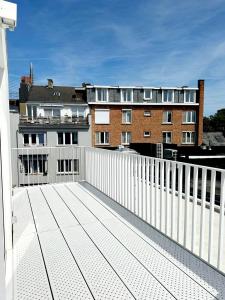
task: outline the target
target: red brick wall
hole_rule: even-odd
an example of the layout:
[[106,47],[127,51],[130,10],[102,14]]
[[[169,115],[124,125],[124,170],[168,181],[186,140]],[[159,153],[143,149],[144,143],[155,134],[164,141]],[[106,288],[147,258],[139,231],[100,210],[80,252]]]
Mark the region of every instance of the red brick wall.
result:
[[[91,109],[92,121],[92,143],[95,147],[95,132],[100,131],[108,131],[110,134],[110,146],[115,147],[121,144],[121,132],[126,131],[130,131],[132,134],[132,143],[157,143],[162,142],[162,131],[172,131],[172,143],[180,145],[182,142],[182,131],[190,131],[201,132],[198,126],[194,124],[182,124],[183,112],[186,110],[196,110],[198,116],[198,108],[195,106],[187,106],[189,107],[181,106],[171,106],[163,109],[162,106],[154,106],[150,107],[142,106],[107,105],[102,106],[96,105],[92,105]],[[106,125],[99,125],[95,124],[95,119],[94,114],[95,108],[101,109],[105,108],[110,110],[110,124]],[[132,109],[132,124],[122,124],[122,109]],[[163,124],[163,111],[165,110],[172,111],[172,124]],[[151,110],[151,117],[144,117],[144,110]],[[144,131],[151,131],[151,137],[144,137]],[[198,141],[199,144],[199,138]]]

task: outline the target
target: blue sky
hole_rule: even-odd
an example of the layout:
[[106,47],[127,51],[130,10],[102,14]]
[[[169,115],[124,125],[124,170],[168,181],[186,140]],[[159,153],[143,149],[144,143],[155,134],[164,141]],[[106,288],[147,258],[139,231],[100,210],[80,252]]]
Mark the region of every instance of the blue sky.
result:
[[205,101],[205,115],[215,113],[217,109],[225,107],[225,0],[219,0],[60,0],[22,0],[15,1],[18,5],[18,26],[14,32],[8,34],[9,64],[10,81],[13,86],[20,76],[28,73],[29,63],[34,63],[35,84],[45,84],[47,78],[52,78],[55,84],[62,85],[79,85],[83,82],[90,82],[96,84],[123,85],[178,86],[186,85],[197,86],[197,79],[205,79],[206,90]]

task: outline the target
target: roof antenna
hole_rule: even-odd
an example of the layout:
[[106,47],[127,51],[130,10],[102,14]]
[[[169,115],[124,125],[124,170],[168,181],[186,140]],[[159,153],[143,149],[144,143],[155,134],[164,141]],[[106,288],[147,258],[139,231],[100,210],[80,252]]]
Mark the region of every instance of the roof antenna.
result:
[[31,85],[33,85],[34,78],[33,69],[33,65],[31,61],[30,66],[30,73]]

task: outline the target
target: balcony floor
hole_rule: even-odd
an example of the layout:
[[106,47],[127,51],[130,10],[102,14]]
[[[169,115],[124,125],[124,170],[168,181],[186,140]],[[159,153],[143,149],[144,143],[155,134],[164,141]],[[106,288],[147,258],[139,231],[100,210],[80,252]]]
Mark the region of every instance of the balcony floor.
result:
[[13,198],[14,214],[18,220],[14,225],[14,299],[148,299],[225,299],[225,277],[158,232],[110,199],[85,183],[67,183],[17,189]]

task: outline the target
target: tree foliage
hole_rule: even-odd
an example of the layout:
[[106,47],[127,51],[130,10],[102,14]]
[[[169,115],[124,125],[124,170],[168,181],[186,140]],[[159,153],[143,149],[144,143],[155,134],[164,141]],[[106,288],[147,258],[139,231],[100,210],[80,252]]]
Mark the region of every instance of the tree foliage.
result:
[[210,117],[204,117],[203,120],[203,124],[204,132],[215,131],[221,131],[225,132],[225,108],[219,110],[213,115],[208,116]]

